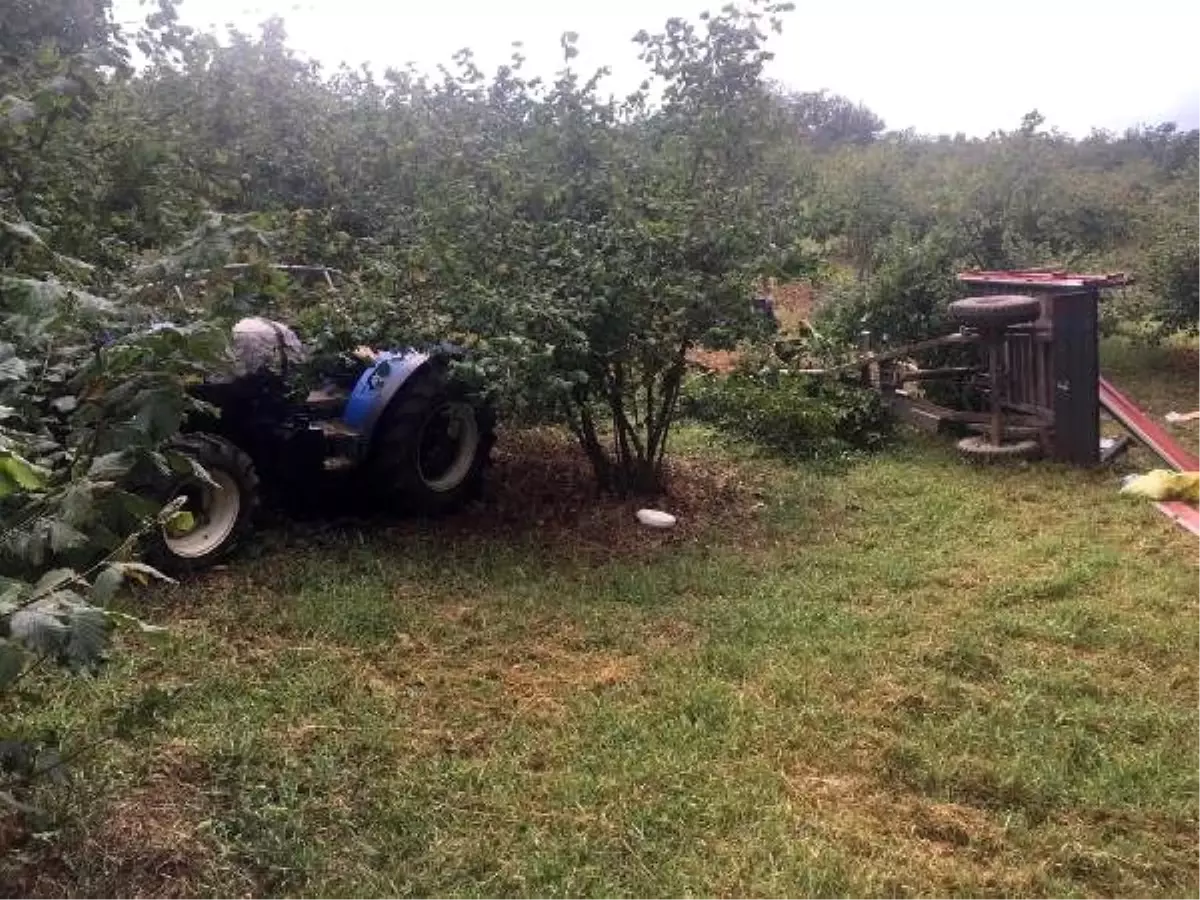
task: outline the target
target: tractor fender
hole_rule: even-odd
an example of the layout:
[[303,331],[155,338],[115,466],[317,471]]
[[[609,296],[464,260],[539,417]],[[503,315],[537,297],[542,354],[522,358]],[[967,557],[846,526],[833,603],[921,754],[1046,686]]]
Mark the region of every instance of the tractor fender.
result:
[[431,360],[432,356],[419,350],[382,352],[378,361],[360,376],[344,410],[343,421],[369,440],[385,409],[407,381]]

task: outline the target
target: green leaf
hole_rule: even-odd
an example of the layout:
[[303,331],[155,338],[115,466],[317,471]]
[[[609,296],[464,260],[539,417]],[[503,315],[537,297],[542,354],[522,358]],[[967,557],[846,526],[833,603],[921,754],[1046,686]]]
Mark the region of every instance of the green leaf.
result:
[[161,503],[136,494],[118,490],[115,495],[124,510],[130,515],[140,519],[146,519],[158,516],[163,507]]
[[62,492],[61,508],[63,519],[73,525],[78,526],[87,521],[94,508],[94,485],[84,479],[71,484]]
[[35,246],[44,247],[44,242],[31,225],[24,222],[15,222],[0,218],[0,229],[9,235]]
[[162,388],[144,392],[140,396],[141,406],[134,420],[137,427],[144,432],[151,441],[156,442],[166,439],[178,431],[184,406],[182,397],[177,390],[169,388]]
[[113,564],[119,567],[124,575],[131,577],[145,585],[150,577],[170,584],[177,584],[176,580],[147,564],[139,562],[123,562]]
[[82,312],[111,314],[117,312],[117,306],[110,300],[89,293],[62,283],[29,278],[17,278],[0,275],[0,291],[24,292],[35,305],[44,310],[53,312],[65,305],[69,300],[74,301]]
[[48,524],[51,549],[56,553],[62,553],[66,551],[79,548],[87,545],[90,537],[60,519],[51,519]]
[[69,639],[69,627],[56,614],[56,606],[43,601],[27,606],[13,614],[9,621],[10,637],[34,653],[60,657]]
[[192,473],[196,464],[194,460],[185,454],[175,450],[166,449],[161,454],[165,460],[170,471],[176,474],[185,475]]
[[196,520],[194,514],[186,510],[179,510],[167,517],[163,523],[163,527],[170,533],[172,537],[176,537],[187,534],[195,528]]
[[8,94],[0,98],[0,116],[8,126],[14,128],[27,124],[37,117],[37,111],[34,104],[23,98]]
[[116,594],[124,580],[124,573],[119,565],[109,565],[104,568],[94,581],[92,587],[91,602],[97,606],[103,607],[108,605]]
[[6,615],[14,609],[19,604],[22,597],[28,590],[29,586],[25,582],[0,576],[0,616]]
[[23,670],[26,657],[25,651],[18,645],[4,638],[0,638],[0,690],[14,681]]
[[0,499],[18,491],[32,491],[41,489],[45,484],[45,472],[10,450],[0,449]]
[[120,479],[128,473],[134,464],[134,459],[132,454],[124,449],[104,454],[93,460],[88,472],[88,477],[94,480],[103,481],[110,481]]
[[34,595],[50,595],[75,579],[78,574],[71,568],[56,568],[45,573],[34,586]]
[[27,377],[28,370],[28,366],[25,361],[15,355],[8,358],[0,359],[0,382],[7,381],[19,381]]
[[216,488],[220,487],[207,470],[197,461],[189,457],[184,457],[189,461],[191,473],[204,483],[212,487]]
[[104,652],[107,646],[110,623],[104,611],[90,606],[79,604],[70,611],[68,620],[69,638],[66,648],[67,661],[74,669],[87,670],[96,668],[104,659]]
[[52,656],[76,671],[94,670],[103,661],[110,623],[104,611],[85,602],[77,594],[67,591],[58,591],[17,611],[9,620],[11,638],[33,652]]
[[163,474],[175,473],[181,475],[190,475],[215,488],[219,486],[205,468],[192,457],[179,451],[167,450],[161,454],[170,469]]

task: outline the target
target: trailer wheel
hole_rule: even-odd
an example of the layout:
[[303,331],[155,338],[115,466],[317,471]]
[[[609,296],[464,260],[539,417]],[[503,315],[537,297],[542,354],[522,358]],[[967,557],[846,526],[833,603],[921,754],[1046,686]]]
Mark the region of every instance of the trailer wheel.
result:
[[979,461],[989,462],[993,461],[1028,460],[1036,458],[1041,455],[1041,444],[1036,440],[1028,439],[995,445],[985,435],[974,435],[961,439],[957,444],[958,449],[964,456]]
[[983,329],[1002,329],[1012,325],[1035,321],[1041,314],[1041,302],[1035,298],[1022,295],[995,295],[970,297],[952,302],[949,306],[950,314],[962,324]]

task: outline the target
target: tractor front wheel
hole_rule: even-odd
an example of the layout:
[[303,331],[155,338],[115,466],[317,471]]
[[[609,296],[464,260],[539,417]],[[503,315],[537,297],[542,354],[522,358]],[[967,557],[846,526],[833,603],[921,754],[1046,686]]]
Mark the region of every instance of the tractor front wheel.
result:
[[182,575],[208,568],[231,555],[252,530],[260,502],[258,477],[250,457],[226,439],[210,434],[197,433],[179,436],[167,448],[190,458],[206,471],[212,483],[207,482],[196,473],[177,476],[161,489],[160,496],[164,503],[183,497],[184,524],[177,521],[163,526],[151,536],[147,555],[154,564],[168,574]]
[[451,383],[445,365],[434,363],[403,386],[377,426],[367,470],[366,489],[396,510],[423,515],[438,515],[456,511],[478,495],[494,441],[494,415],[489,407],[472,401],[461,388]]

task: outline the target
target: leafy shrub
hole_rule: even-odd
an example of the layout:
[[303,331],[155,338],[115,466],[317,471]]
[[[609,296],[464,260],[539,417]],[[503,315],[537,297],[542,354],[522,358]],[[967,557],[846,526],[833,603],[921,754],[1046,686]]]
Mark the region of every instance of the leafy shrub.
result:
[[891,435],[891,420],[879,394],[865,387],[831,378],[819,378],[778,369],[766,369],[757,373],[739,371],[723,376],[707,374],[688,382],[682,397],[682,411],[686,415],[786,455],[806,457],[837,454],[856,449],[876,449]]
[[946,309],[949,302],[962,294],[954,278],[959,264],[955,238],[943,232],[932,231],[920,236],[907,227],[898,227],[876,248],[872,276],[867,280],[849,285],[823,305],[817,319],[818,329],[851,345],[860,331],[869,330],[878,344],[901,344],[933,337],[948,329]]
[[1197,249],[1197,223],[1194,217],[1181,220],[1161,229],[1149,251],[1147,280],[1157,299],[1157,317],[1168,330],[1196,331],[1200,314],[1200,256]]
[[[826,337],[852,347],[861,331],[869,331],[874,350],[900,346],[948,334],[957,328],[948,311],[949,303],[965,295],[955,276],[962,269],[961,240],[953,234],[936,228],[917,237],[911,228],[900,226],[876,250],[874,272],[868,280],[843,286],[822,308],[816,324]],[[969,365],[978,361],[977,351],[970,347],[941,347],[921,353],[921,364],[929,367]],[[963,392],[958,384],[934,380],[923,387],[930,401],[952,405],[977,405],[979,398]]]

